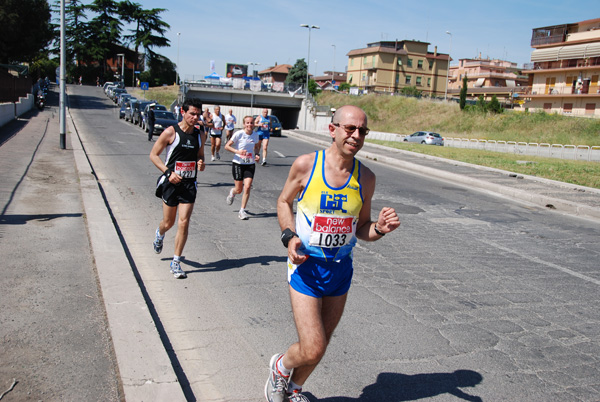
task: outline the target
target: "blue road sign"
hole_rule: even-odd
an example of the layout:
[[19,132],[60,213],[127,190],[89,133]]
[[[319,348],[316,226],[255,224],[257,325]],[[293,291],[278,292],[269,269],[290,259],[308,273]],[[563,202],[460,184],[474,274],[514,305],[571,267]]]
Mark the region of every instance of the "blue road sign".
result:
[[140,84],[140,88],[145,91],[149,89],[149,83],[147,82],[141,82]]

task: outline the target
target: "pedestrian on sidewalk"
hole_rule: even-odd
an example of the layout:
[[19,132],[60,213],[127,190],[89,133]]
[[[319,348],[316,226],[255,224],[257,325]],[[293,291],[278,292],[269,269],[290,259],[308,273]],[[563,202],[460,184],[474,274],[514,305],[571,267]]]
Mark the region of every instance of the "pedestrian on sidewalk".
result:
[[[269,402],[309,402],[301,393],[303,385],[322,358],[334,331],[343,313],[353,272],[352,251],[358,239],[374,242],[399,227],[400,222],[394,208],[384,207],[375,221],[371,221],[371,201],[374,193],[376,178],[372,171],[354,157],[362,147],[368,133],[366,113],[358,107],[347,105],[338,109],[328,128],[333,143],[325,150],[299,156],[293,164],[277,203],[278,220],[282,231],[281,239],[288,252],[288,279],[291,304],[299,340],[290,346],[285,353],[278,353],[271,358],[269,366],[270,373],[265,388],[265,396]],[[298,195],[296,219],[294,224],[293,203]]]
[[247,116],[243,118],[244,128],[233,134],[231,138],[225,145],[225,149],[235,154],[233,158],[232,167],[232,172],[235,185],[230,191],[226,199],[228,206],[233,203],[235,195],[243,193],[241,205],[238,216],[241,220],[248,220],[248,215],[246,209],[249,198],[255,172],[255,163],[259,161],[259,146],[258,135],[254,130],[254,120],[252,116]]
[[[202,105],[200,101],[192,98],[185,101],[182,106],[182,121],[164,130],[161,134],[151,150],[150,159],[163,174],[162,180],[168,180],[169,184],[163,191],[163,216],[156,231],[153,246],[156,253],[161,253],[165,234],[175,223],[175,219],[179,214],[177,232],[175,238],[175,247],[173,260],[170,265],[170,269],[175,278],[186,278],[185,272],[181,269],[180,262],[184,247],[187,241],[189,224],[197,193],[197,187],[196,183],[197,171],[204,171],[205,167],[204,158],[204,147],[205,135],[195,126],[202,113]],[[161,154],[166,149],[167,159],[163,162]]]

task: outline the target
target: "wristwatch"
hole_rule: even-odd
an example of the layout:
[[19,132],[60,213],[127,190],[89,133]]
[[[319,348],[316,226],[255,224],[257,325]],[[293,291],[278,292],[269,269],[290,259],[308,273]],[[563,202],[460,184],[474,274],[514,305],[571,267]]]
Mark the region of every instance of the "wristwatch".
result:
[[168,179],[170,176],[172,172],[171,170],[167,168],[164,173],[164,176]]
[[281,240],[284,246],[287,248],[290,240],[294,237],[298,237],[297,233],[293,232],[291,229],[287,228],[282,232],[281,236]]

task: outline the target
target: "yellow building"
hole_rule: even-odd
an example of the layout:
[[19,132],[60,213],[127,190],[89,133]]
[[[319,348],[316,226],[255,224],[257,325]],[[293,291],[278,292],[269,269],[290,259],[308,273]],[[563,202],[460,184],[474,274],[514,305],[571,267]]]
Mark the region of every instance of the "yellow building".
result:
[[598,84],[600,75],[600,18],[574,23],[570,23],[533,29],[531,45],[534,49],[531,56],[534,69],[523,72],[529,74],[529,86],[522,107],[531,111],[542,110],[551,113],[579,116],[600,117],[600,89]]
[[450,58],[448,54],[437,53],[437,45],[433,53],[428,51],[429,43],[411,40],[395,41],[369,42],[366,48],[352,50],[348,53],[347,82],[352,86],[356,86],[363,90],[379,92],[398,92],[405,87],[415,87],[422,92],[424,96],[443,97],[446,90],[446,80]]

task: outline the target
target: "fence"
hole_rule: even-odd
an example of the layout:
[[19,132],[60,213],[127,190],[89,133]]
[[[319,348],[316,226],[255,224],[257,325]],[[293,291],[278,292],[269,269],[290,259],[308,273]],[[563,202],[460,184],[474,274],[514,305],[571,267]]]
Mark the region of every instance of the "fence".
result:
[[[511,153],[521,155],[546,157],[573,160],[577,160],[595,162],[600,162],[600,146],[574,145],[553,144],[545,143],[533,143],[496,140],[474,139],[444,137],[444,146],[459,148],[476,149],[497,152]],[[371,131],[367,138],[386,141],[403,141],[404,135],[392,133],[377,132]]]
[[545,143],[533,143],[509,141],[502,141],[478,139],[452,138],[444,138],[445,146],[460,148],[478,149],[499,152],[511,153],[521,155],[546,157],[564,159],[588,161],[600,162],[600,146],[574,145],[553,144]]

